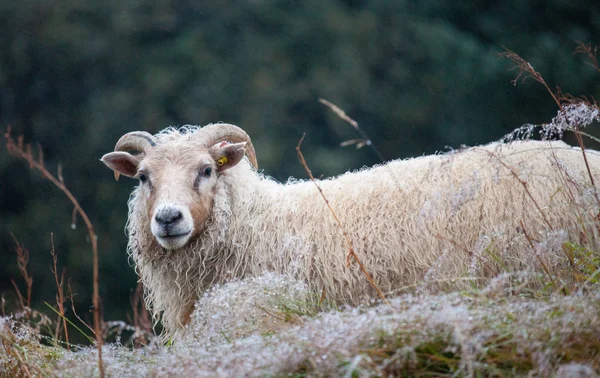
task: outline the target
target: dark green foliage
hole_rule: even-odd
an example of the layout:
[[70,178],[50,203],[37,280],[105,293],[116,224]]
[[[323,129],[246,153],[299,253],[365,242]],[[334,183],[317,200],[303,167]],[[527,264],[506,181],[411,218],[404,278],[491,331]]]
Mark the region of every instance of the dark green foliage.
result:
[[[124,319],[129,295],[137,280],[125,256],[126,199],[135,182],[125,179],[115,184],[111,173],[98,160],[124,132],[140,129],[155,132],[167,126],[225,121],[244,127],[253,138],[261,167],[270,175],[283,180],[289,176],[306,177],[293,149],[304,132],[308,134],[302,148],[315,176],[336,174],[378,161],[372,150],[337,149],[339,142],[356,137],[353,130],[317,101],[321,97],[336,103],[361,124],[387,159],[412,156],[467,144],[491,142],[524,123],[537,123],[549,121],[557,110],[542,87],[529,82],[516,89],[509,83],[515,73],[507,71],[511,64],[496,57],[504,45],[530,61],[552,87],[560,83],[564,92],[598,97],[598,73],[572,54],[576,41],[600,43],[600,8],[583,1],[486,2],[408,1],[275,1],[245,2],[223,1],[63,1],[59,2],[26,0],[0,3],[0,129],[12,124],[14,134],[23,134],[26,141],[42,144],[48,167],[55,173],[61,162],[65,181],[95,223],[99,239],[101,288],[106,319]],[[54,232],[59,264],[66,266],[83,318],[91,319],[86,307],[91,304],[91,252],[81,221],[75,231],[71,230],[71,209],[61,193],[0,149],[0,291],[12,297],[11,277],[19,278],[10,231],[31,251],[30,267],[34,278],[34,308],[55,296],[50,266],[50,232]]]

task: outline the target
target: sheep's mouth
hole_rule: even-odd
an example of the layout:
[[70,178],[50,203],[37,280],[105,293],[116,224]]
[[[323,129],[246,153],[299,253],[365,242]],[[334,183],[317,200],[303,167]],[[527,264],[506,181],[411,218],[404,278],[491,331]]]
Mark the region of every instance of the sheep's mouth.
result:
[[188,236],[191,232],[192,231],[187,231],[187,232],[176,234],[167,234],[163,235],[157,237],[169,240],[167,239],[173,239],[181,237]]
[[187,232],[175,234],[155,235],[157,240],[161,246],[167,249],[177,249],[185,246],[191,235],[191,231],[187,231]]
[[184,237],[189,235],[193,231],[190,229],[182,229],[182,227],[166,227],[158,228],[157,226],[158,230],[155,229],[151,230],[155,236],[155,237],[160,238],[166,239]]

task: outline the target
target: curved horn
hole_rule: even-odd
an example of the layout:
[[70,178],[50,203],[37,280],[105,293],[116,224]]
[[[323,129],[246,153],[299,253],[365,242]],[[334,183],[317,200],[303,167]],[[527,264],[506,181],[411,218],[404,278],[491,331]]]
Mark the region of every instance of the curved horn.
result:
[[202,142],[205,147],[210,147],[221,141],[229,141],[233,143],[247,142],[245,149],[245,152],[254,168],[258,170],[258,165],[255,150],[251,140],[247,133],[242,129],[234,125],[222,123],[217,124],[212,124],[202,127],[199,131],[199,137],[202,138]]
[[[114,151],[129,151],[133,150],[138,151],[142,153],[146,153],[146,148],[156,146],[157,142],[157,139],[149,133],[144,131],[133,131],[135,132],[130,132],[122,136],[117,142],[115,146]],[[114,173],[115,180],[119,180],[120,173],[115,170]]]
[[118,141],[115,146],[115,151],[128,151],[135,150],[140,152],[145,153],[147,148],[156,146],[157,140],[154,136],[147,132],[143,131],[133,131],[135,132],[130,132],[122,136]]

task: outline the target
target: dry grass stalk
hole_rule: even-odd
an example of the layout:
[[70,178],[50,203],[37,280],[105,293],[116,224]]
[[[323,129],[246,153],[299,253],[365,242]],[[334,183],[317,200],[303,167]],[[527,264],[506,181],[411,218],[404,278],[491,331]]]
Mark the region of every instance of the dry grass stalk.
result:
[[578,42],[577,46],[574,53],[577,54],[584,54],[589,58],[590,62],[586,62],[597,71],[600,72],[600,69],[597,57],[598,46],[592,47],[591,43],[586,44],[582,42]]
[[576,127],[576,131],[575,133],[577,141],[582,151],[582,153],[583,157],[590,181],[594,190],[596,201],[599,207],[600,207],[600,198],[597,191],[594,178],[591,172],[587,157],[586,150],[581,134],[579,131],[579,128],[577,124]]
[[324,286],[323,288],[318,302],[320,306],[321,305],[322,305],[326,297],[326,291]]
[[27,269],[27,265],[29,261],[29,251],[21,245],[16,238],[11,232],[11,236],[15,244],[15,248],[17,255],[17,262],[19,271],[25,282],[26,286],[26,291],[27,295],[25,301],[23,298],[14,281],[11,280],[17,291],[22,308],[29,307],[31,306],[31,298],[32,292],[33,278],[29,274]]
[[88,330],[90,330],[95,336],[95,331],[93,327],[92,327],[88,324],[82,319],[81,318],[76,311],[73,298],[74,297],[69,279],[67,283],[68,292],[67,293],[67,298],[70,300],[71,304],[71,308],[74,315],[82,324],[86,326]]
[[544,221],[551,231],[553,228],[545,213],[542,209],[529,190],[527,182],[522,179],[514,169],[507,164],[498,156],[492,152],[486,151],[490,156],[495,158],[502,166],[509,170],[511,174],[523,187],[527,195],[531,200],[536,208],[540,213]]
[[[578,185],[571,175],[565,169],[561,168],[561,165],[555,150],[552,150],[551,153],[560,176],[559,175],[562,185],[565,190],[560,192],[567,198],[568,202],[575,205],[571,207],[576,213],[580,223],[582,226],[580,231],[582,235],[584,235],[587,240],[591,239],[588,229],[583,225],[584,214],[582,212],[580,207],[576,205],[576,201],[575,194],[570,184],[574,185]],[[600,227],[600,223],[596,222],[598,227]],[[571,265],[574,266],[573,261],[571,261]]]
[[135,333],[132,337],[134,347],[137,348],[146,344],[150,341],[148,335],[152,335],[152,323],[150,314],[145,305],[145,301],[143,299],[143,284],[139,281],[135,290],[130,299],[130,303],[133,311],[133,318],[128,320],[134,325]]
[[[48,180],[64,193],[73,205],[77,212],[81,217],[86,225],[90,241],[92,245],[93,265],[93,292],[94,324],[98,354],[98,365],[100,377],[104,378],[104,370],[102,360],[102,324],[100,304],[99,287],[98,257],[97,238],[92,224],[89,218],[75,197],[65,185],[61,175],[59,180],[47,170],[44,164],[43,155],[38,153],[38,159],[33,156],[31,145],[23,143],[23,136],[18,136],[16,145],[11,133],[10,125],[4,135],[7,150],[10,154],[28,162],[31,169],[36,170],[42,174],[44,178]],[[37,150],[42,150],[39,146]]]
[[521,57],[516,53],[506,48],[505,47],[505,52],[499,54],[500,57],[509,59],[516,65],[509,69],[510,70],[519,69],[517,76],[511,81],[513,85],[517,85],[519,81],[523,82],[529,78],[531,78],[540,83],[545,87],[557,105],[562,111],[562,106],[561,102],[557,96],[550,88],[546,82],[541,74],[535,70],[531,64]]
[[14,288],[18,298],[20,304],[23,311],[25,312],[25,311],[27,307],[24,300],[21,292],[14,279],[11,279],[11,282]]
[[[8,365],[8,370],[0,370],[0,376],[5,377],[19,376],[20,377],[39,377],[48,376],[48,374],[42,371],[43,370],[30,361],[30,357],[27,350],[20,345],[19,340],[15,333],[18,330],[11,329],[11,327],[4,325],[0,330],[0,350],[4,350],[6,356],[14,358],[18,363],[12,366]],[[0,359],[3,357],[0,353]]]
[[25,362],[19,353],[13,348],[4,348],[9,352],[13,352],[11,353],[19,362],[19,368],[24,377],[31,377],[33,376],[29,370],[26,363]]
[[371,285],[375,289],[379,296],[386,304],[391,305],[383,293],[366,270],[363,264],[355,253],[352,242],[341,221],[335,212],[327,198],[313,176],[312,172],[309,168],[301,151],[301,144],[304,139],[304,134],[296,148],[297,153],[300,161],[309,176],[310,180],[314,183],[334,218],[348,245],[348,254],[346,258],[346,266],[349,266],[351,258],[355,260]]
[[60,281],[59,282],[57,271],[57,256],[55,250],[53,233],[51,233],[51,253],[53,260],[53,267],[51,270],[54,276],[57,287],[57,296],[56,300],[60,314],[58,321],[57,319],[56,333],[56,337],[59,338],[60,330],[60,324],[61,317],[65,334],[65,338],[68,350],[70,350],[69,338],[67,324],[65,315],[64,302],[65,302],[63,286],[64,282],[65,271],[62,272]]
[[[506,48],[504,52],[499,54],[499,56],[511,60],[515,65],[509,70],[517,69],[520,71],[512,82],[515,86],[519,81],[523,82],[530,77],[543,85],[559,108],[562,115],[567,113],[563,104],[576,104],[581,103],[590,106],[596,106],[594,102],[588,101],[585,97],[579,98],[568,94],[564,94],[557,85],[556,92],[552,91],[541,74],[535,70],[531,64],[514,52]],[[587,157],[586,150],[577,119],[574,123],[569,125],[574,133],[579,146],[581,148],[584,161],[591,184],[594,189],[594,194],[598,205],[600,208],[600,197],[597,191],[594,178],[592,174]],[[597,47],[592,48],[590,44],[586,45],[580,42],[575,50],[575,53],[585,53],[591,60],[591,65],[600,72],[596,55],[597,53]]]
[[343,142],[339,145],[343,147],[355,144],[358,150],[366,145],[372,148],[382,162],[386,160],[383,155],[379,150],[372,142],[370,138],[363,129],[361,129],[357,121],[348,116],[344,110],[340,108],[336,105],[324,99],[319,99],[319,102],[323,104],[329,108],[340,118],[348,123],[358,132],[361,137],[360,139],[354,139]]
[[555,282],[549,269],[547,265],[542,259],[533,243],[533,238],[529,235],[525,226],[525,225],[521,219],[520,222],[520,226],[523,233],[530,246],[532,249],[534,255],[542,267],[542,268],[554,286]]

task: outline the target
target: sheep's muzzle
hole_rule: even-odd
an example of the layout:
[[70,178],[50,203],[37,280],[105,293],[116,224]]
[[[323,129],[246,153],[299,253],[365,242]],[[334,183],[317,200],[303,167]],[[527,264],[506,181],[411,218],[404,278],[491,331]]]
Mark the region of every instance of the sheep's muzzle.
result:
[[152,233],[160,245],[167,249],[177,249],[182,247],[188,242],[194,231],[194,221],[188,208],[177,204],[163,204],[155,208],[151,222],[151,229]]

